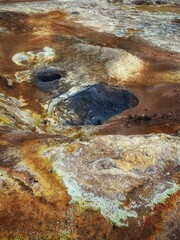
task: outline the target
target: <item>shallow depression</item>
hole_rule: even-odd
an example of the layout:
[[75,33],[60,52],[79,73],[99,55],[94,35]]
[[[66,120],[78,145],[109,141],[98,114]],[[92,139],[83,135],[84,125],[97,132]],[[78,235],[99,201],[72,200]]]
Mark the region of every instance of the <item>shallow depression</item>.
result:
[[58,88],[60,79],[62,78],[62,74],[60,70],[55,68],[47,68],[39,71],[35,74],[35,85],[42,90],[46,91],[50,91],[54,90]]
[[138,104],[138,100],[136,96],[131,93],[127,90],[113,87],[102,84],[94,84],[96,85],[89,86],[78,93],[71,96],[66,99],[59,102],[57,107],[62,113],[62,117],[67,124],[76,125],[100,125],[112,117],[118,114],[127,109],[135,106]]

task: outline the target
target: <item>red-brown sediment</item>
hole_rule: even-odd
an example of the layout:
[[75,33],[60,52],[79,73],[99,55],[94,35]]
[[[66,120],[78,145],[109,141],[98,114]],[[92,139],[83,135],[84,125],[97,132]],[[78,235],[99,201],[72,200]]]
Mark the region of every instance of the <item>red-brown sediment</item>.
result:
[[[97,32],[80,24],[71,22],[65,18],[63,13],[56,11],[45,14],[35,14],[31,15],[19,14],[12,15],[12,19],[6,19],[6,14],[1,19],[2,24],[10,30],[12,30],[12,24],[14,24],[14,20],[19,18],[20,20],[16,22],[16,27],[13,31],[18,31],[18,34],[13,32],[2,35],[0,39],[1,45],[1,65],[0,69],[2,74],[0,88],[3,93],[18,98],[23,97],[26,101],[27,107],[40,113],[42,111],[40,102],[45,102],[47,97],[44,93],[31,84],[28,83],[14,84],[13,87],[8,87],[4,76],[8,76],[14,78],[13,74],[17,71],[26,70],[26,68],[16,66],[11,59],[14,54],[18,52],[27,51],[34,49],[42,48],[47,45],[56,47],[62,43],[55,39],[60,36],[63,38],[70,35],[73,40],[67,41],[67,47],[74,42],[83,40],[89,44],[97,46],[104,46],[114,48],[119,47],[128,51],[143,59],[147,63],[139,76],[125,84],[139,97],[139,105],[135,108],[127,111],[119,116],[120,120],[124,116],[132,115],[135,121],[122,120],[118,121],[118,116],[110,127],[106,127],[102,132],[109,133],[119,133],[126,134],[160,132],[171,133],[175,133],[179,128],[178,102],[180,92],[179,89],[179,84],[168,83],[171,79],[171,75],[166,74],[168,70],[173,73],[178,70],[180,55],[177,53],[169,52],[155,47],[142,39],[131,37],[127,39],[119,38],[110,34]],[[137,121],[141,115],[146,115],[151,118],[151,121]],[[109,79],[108,83],[118,86],[120,84],[114,79]],[[177,78],[175,74],[172,81]],[[22,23],[21,19],[27,19]],[[123,121],[123,128],[120,126]],[[154,86],[153,88],[144,86]]]

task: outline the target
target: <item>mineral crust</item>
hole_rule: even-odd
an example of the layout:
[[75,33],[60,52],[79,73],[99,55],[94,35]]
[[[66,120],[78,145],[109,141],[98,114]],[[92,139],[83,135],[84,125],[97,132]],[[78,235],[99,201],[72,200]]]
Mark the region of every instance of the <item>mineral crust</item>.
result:
[[180,12],[179,1],[135,1],[83,0],[79,1],[69,0],[32,0],[0,0],[0,206],[0,240],[172,240],[178,240],[180,235],[179,207],[180,199],[179,174],[180,146],[180,82],[179,73],[180,69],[179,26]]

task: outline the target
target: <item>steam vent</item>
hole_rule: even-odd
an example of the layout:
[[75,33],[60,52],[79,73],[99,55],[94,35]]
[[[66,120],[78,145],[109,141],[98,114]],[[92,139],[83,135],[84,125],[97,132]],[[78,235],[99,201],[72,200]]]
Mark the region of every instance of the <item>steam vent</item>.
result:
[[40,0],[0,0],[0,240],[180,240],[180,187],[179,183],[180,159],[180,0]]

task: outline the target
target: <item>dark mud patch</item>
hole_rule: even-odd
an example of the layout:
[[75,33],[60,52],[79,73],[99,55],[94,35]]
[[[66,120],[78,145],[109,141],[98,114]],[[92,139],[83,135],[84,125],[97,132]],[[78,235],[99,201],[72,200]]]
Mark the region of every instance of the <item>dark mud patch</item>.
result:
[[66,123],[73,125],[100,125],[112,117],[120,113],[125,110],[133,107],[138,104],[138,99],[131,93],[128,90],[115,88],[113,87],[107,86],[103,84],[95,84],[94,86],[89,86],[80,92],[67,98],[66,100],[61,101],[58,105],[59,110],[62,111],[63,109],[63,119],[65,119]]

